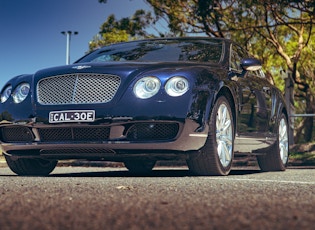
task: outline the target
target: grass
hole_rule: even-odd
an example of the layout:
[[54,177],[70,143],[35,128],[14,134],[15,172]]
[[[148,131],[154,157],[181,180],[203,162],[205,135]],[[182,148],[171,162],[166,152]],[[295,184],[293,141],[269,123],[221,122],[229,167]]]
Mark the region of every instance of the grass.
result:
[[302,152],[304,153],[298,152],[291,152],[290,155],[289,159],[289,163],[293,165],[314,165],[315,167],[315,151],[311,152]]

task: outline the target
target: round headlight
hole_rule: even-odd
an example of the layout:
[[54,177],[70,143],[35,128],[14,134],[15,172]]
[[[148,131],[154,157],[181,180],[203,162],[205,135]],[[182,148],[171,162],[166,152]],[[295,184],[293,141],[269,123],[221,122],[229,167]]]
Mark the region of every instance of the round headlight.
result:
[[25,100],[25,99],[28,95],[30,90],[30,85],[27,83],[23,83],[19,85],[15,88],[15,89],[12,95],[13,99],[15,103],[20,103]]
[[189,84],[186,78],[178,76],[177,77],[173,77],[167,81],[166,86],[165,84],[165,89],[168,95],[175,97],[180,96],[187,92],[189,88]]
[[154,77],[144,77],[136,82],[136,83],[133,90],[134,93],[138,98],[145,99],[149,98],[155,95],[159,91],[161,84],[160,80],[158,78]]
[[12,86],[11,85],[7,86],[2,92],[1,97],[1,103],[3,103],[11,96],[12,90]]

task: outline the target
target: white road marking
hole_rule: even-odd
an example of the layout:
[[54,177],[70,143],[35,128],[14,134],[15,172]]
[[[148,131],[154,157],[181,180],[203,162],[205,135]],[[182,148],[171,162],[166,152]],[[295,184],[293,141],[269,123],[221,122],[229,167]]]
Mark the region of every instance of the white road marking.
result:
[[[252,179],[244,178],[246,179],[234,178],[221,178],[223,177],[217,178],[209,177],[206,179],[221,180],[226,180],[237,181],[241,181],[258,182],[266,182],[277,183],[281,183],[298,184],[302,184],[315,185],[315,182],[299,181],[293,181],[277,180],[266,180]],[[229,177],[231,177],[230,175]]]

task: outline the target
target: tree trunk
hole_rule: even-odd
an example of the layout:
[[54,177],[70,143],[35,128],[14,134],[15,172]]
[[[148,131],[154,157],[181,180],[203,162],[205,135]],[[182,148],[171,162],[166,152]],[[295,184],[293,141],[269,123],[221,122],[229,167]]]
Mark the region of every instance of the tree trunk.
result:
[[[304,140],[305,142],[309,142],[312,141],[312,135],[313,131],[314,121],[313,117],[307,117],[305,118],[304,135]],[[308,90],[306,98],[306,114],[314,114],[314,97]]]

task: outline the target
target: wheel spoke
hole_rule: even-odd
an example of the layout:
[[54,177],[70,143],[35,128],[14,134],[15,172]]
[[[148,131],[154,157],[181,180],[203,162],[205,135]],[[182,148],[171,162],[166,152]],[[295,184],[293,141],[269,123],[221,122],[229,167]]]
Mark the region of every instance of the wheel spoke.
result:
[[222,118],[221,122],[222,122],[221,128],[224,128],[225,126],[225,122],[226,122],[228,118],[226,117],[228,116],[227,112],[227,108],[224,106],[222,109]]
[[222,116],[221,121],[221,128],[224,128],[224,125],[227,118],[227,108],[224,106],[222,106],[221,112]]
[[231,124],[231,120],[227,120],[224,124],[223,127],[223,131],[225,131],[229,128]]
[[224,158],[227,164],[229,164],[230,160],[231,162],[231,157],[230,148],[229,147],[231,146],[227,146],[225,143],[224,148],[224,154],[225,152],[224,156],[225,154]]
[[231,137],[227,135],[223,136],[221,136],[221,140],[226,144],[224,145],[231,146],[232,144],[232,137]]
[[228,147],[225,142],[220,141],[218,145],[218,153],[221,164],[225,167],[228,166],[231,160],[231,154],[229,149],[229,145]]
[[221,161],[221,157],[223,149],[222,142],[220,141],[219,140],[217,149],[218,155]]

